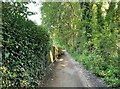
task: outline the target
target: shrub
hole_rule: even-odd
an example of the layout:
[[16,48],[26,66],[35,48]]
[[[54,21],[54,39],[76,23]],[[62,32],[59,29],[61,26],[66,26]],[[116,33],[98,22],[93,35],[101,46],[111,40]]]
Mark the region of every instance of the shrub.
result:
[[29,87],[30,86],[34,86],[38,85],[39,81],[40,79],[41,81],[43,74],[44,76],[44,71],[47,65],[46,65],[48,61],[47,59],[47,55],[49,52],[50,45],[50,40],[49,35],[46,30],[42,27],[41,26],[37,27],[34,23],[26,18],[27,12],[27,10],[25,6],[26,3],[12,3],[8,2],[10,3],[2,3],[3,7],[2,9],[3,11],[2,16],[3,20],[3,44],[4,48],[2,53],[3,63],[1,68],[0,66],[0,71],[2,71],[2,86],[5,87],[13,86],[16,87],[21,87],[25,86]]

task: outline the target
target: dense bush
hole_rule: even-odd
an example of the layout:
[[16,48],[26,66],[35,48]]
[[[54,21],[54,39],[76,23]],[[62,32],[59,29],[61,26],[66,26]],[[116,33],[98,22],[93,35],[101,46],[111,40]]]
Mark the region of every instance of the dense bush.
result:
[[47,56],[49,52],[50,44],[50,40],[49,35],[46,30],[42,27],[41,26],[37,27],[33,22],[27,19],[27,15],[33,13],[27,12],[27,7],[24,5],[28,3],[10,3],[5,2],[7,3],[2,3],[2,12],[3,30],[2,28],[3,34],[3,46],[4,46],[2,54],[2,67],[0,67],[0,69],[2,72],[2,86],[5,87],[12,86],[21,87],[25,86],[29,87],[30,86],[34,86],[38,85],[39,81],[40,79],[41,81],[43,74],[44,76],[44,71],[48,63],[48,58]]

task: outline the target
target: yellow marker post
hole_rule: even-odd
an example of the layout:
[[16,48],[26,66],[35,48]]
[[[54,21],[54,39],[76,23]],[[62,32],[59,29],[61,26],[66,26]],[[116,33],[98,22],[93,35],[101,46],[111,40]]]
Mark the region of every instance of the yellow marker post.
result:
[[54,62],[53,59],[52,51],[50,49],[50,59],[52,63]]

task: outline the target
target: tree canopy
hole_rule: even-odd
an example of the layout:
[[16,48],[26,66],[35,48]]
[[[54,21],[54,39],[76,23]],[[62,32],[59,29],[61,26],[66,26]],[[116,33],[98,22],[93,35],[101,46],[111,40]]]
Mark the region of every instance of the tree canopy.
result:
[[108,85],[109,86],[117,86],[120,84],[119,79],[120,79],[118,66],[119,66],[118,50],[119,50],[117,45],[118,41],[118,36],[120,40],[118,33],[120,33],[120,25],[119,27],[120,21],[120,15],[119,17],[120,11],[120,2],[47,2],[42,4],[43,5],[41,9],[42,15],[42,25],[46,26],[49,30],[54,45],[59,45],[67,50],[73,54],[76,59],[77,60],[86,65],[86,67],[98,76],[104,79]]

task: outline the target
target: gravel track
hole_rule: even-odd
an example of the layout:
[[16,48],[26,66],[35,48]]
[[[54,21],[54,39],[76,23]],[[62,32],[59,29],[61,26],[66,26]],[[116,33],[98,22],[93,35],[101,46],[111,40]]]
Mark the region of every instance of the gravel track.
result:
[[106,86],[103,81],[99,79],[95,76],[93,75],[88,71],[81,65],[77,62],[66,52],[64,53],[66,54],[62,56],[60,60],[51,65],[50,70],[52,71],[48,71],[47,75],[44,82],[44,87],[106,87]]

